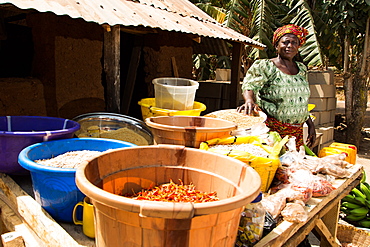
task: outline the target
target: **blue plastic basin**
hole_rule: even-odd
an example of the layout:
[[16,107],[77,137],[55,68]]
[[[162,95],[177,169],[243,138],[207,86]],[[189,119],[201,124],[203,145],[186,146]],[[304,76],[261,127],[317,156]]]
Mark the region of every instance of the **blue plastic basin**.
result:
[[62,168],[52,167],[38,164],[33,160],[44,159],[49,159],[58,155],[71,151],[79,151],[83,150],[98,151],[105,151],[111,149],[122,148],[136,146],[135,144],[112,139],[94,138],[72,138],[68,139],[50,141],[34,144],[23,149],[20,153],[18,159],[19,164],[24,168],[30,171],[32,180],[33,190],[35,195],[35,199],[56,221],[72,222],[72,214],[75,204],[83,200],[85,196],[77,187],[75,181],[75,177],[76,169],[72,168]]
[[72,138],[75,132],[80,129],[79,123],[68,119],[51,117],[37,116],[0,116],[0,172],[15,175],[24,175],[29,173],[18,164],[18,155],[22,149],[32,144],[50,140]]

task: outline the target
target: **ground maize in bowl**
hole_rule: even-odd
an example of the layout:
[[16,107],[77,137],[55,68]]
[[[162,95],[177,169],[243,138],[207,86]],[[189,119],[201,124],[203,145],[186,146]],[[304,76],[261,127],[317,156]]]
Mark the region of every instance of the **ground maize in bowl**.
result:
[[221,110],[212,112],[205,115],[205,117],[212,117],[230,121],[235,123],[238,127],[238,129],[248,129],[254,126],[255,125],[262,123],[266,120],[266,116],[263,112],[259,112],[259,115],[255,116],[244,115],[243,113],[239,113],[234,109],[224,109],[226,110]]

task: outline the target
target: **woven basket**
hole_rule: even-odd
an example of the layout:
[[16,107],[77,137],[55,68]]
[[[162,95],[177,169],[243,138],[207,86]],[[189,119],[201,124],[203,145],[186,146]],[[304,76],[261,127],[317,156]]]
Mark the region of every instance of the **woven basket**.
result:
[[340,221],[338,225],[337,234],[337,238],[343,246],[348,246],[369,247],[370,245],[370,232],[368,231],[357,228],[355,226],[351,225],[346,222]]

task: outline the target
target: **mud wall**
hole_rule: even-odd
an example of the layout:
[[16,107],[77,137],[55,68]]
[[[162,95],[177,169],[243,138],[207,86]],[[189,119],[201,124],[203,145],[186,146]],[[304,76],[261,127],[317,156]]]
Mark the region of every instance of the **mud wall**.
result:
[[93,23],[88,23],[80,19],[72,19],[66,16],[56,16],[53,14],[42,13],[34,15],[30,15],[27,19],[28,24],[32,27],[35,53],[33,71],[33,76],[39,78],[43,83],[47,115],[71,118],[77,115],[94,111],[102,111],[105,109],[104,96],[104,88],[101,82],[102,64],[101,66],[103,29],[98,25]]

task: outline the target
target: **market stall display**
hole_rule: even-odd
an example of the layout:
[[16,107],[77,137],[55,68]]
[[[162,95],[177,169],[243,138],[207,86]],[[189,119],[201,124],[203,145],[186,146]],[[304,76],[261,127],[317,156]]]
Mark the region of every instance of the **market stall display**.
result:
[[[40,168],[30,168],[36,201],[57,221],[70,223],[74,206],[87,196],[91,199],[96,215],[96,245],[101,246],[120,246],[125,241],[133,242],[142,247],[156,242],[160,246],[208,246],[212,245],[229,246],[240,245],[267,246],[296,246],[313,229],[320,233],[322,243],[335,244],[337,221],[340,210],[347,210],[347,219],[353,219],[361,214],[362,220],[355,221],[365,228],[370,202],[370,186],[359,182],[363,168],[355,164],[356,148],[348,144],[336,143],[318,157],[307,149],[296,150],[294,137],[287,136],[282,139],[278,133],[269,131],[265,124],[263,115],[247,117],[232,110],[220,110],[202,117],[193,109],[185,111],[175,110],[176,116],[166,116],[147,117],[144,122],[127,116],[110,113],[91,113],[76,117],[82,129],[76,133],[78,137],[67,140],[107,140],[131,144],[118,150],[107,150],[107,145],[102,145],[96,150],[75,150],[75,143],[69,145],[70,150],[47,157],[36,158],[31,161],[47,172],[39,172]],[[71,191],[65,189],[63,193],[77,199],[68,205],[71,200],[52,190],[62,187],[70,187]],[[262,219],[264,214],[273,223],[267,233],[263,231]],[[62,174],[72,169],[72,180]],[[218,218],[217,224],[212,223],[214,216]],[[122,233],[110,229],[125,229]],[[190,115],[176,115],[180,111]],[[42,155],[47,154],[43,145]],[[74,197],[76,190],[81,197]],[[60,207],[60,197],[64,204]],[[64,209],[71,212],[61,213]],[[56,169],[57,173],[49,172]]]
[[[67,246],[72,247],[92,247],[96,246],[95,241],[86,237],[83,233],[81,228],[77,228],[72,224],[54,221],[31,196],[26,193],[11,177],[4,174],[0,174],[0,191],[4,192],[6,203],[0,204],[2,213],[1,214],[3,221],[9,226],[17,224],[13,232],[8,233],[7,237],[14,236],[20,237],[28,246],[41,246],[37,243],[46,243],[54,247],[63,247]],[[257,247],[268,246],[297,246],[312,229],[316,229],[322,232],[321,243],[332,244],[336,243],[330,240],[335,238],[335,232],[338,228],[338,238],[342,239],[340,231],[340,226],[336,227],[338,223],[339,204],[342,197],[346,195],[358,184],[362,177],[362,165],[355,165],[351,170],[351,176],[347,179],[336,179],[334,185],[337,188],[325,197],[312,198],[307,204],[308,218],[305,223],[294,223],[287,221],[280,222],[277,226],[273,225],[268,234],[263,237],[256,245]],[[34,237],[30,237],[31,231]],[[355,239],[352,243],[358,243]],[[351,231],[346,234],[353,234]]]

